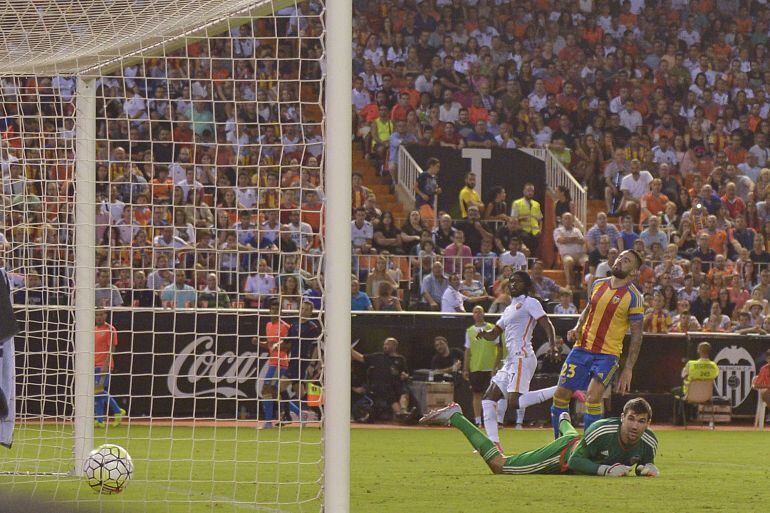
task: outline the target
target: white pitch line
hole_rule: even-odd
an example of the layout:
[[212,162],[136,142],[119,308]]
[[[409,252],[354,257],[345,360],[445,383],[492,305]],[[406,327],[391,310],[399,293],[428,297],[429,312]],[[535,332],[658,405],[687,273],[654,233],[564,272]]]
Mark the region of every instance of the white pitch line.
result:
[[[285,510],[272,508],[258,505],[235,501],[231,497],[216,495],[210,495],[208,498],[215,501],[231,504],[237,508],[250,511],[256,511],[266,513],[292,513]],[[165,486],[152,482],[147,481],[142,484],[159,490],[164,490],[181,496],[190,497],[190,490],[185,490],[181,488],[170,486]],[[205,499],[200,501],[201,503],[205,504]]]

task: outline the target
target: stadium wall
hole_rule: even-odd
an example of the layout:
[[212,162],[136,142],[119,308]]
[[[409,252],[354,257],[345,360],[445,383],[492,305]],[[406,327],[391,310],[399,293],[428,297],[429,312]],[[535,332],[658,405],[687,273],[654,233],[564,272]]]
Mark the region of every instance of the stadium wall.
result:
[[[122,405],[129,406],[132,418],[157,417],[233,418],[245,411],[255,415],[261,382],[260,374],[268,360],[250,340],[263,331],[267,317],[255,311],[188,311],[114,309],[109,320],[119,332],[119,344],[114,355],[115,367],[112,376],[111,391]],[[696,357],[697,343],[706,340],[712,344],[712,357],[720,367],[716,392],[733,403],[733,415],[754,415],[757,394],[751,393],[750,382],[763,362],[763,354],[770,346],[770,336],[741,336],[706,333],[646,335],[634,374],[633,389],[643,394],[668,394],[672,388],[680,385],[680,372],[685,360]],[[49,415],[70,415],[69,407],[62,398],[72,379],[72,336],[69,310],[50,308],[29,311],[19,316],[23,331],[17,338],[17,367],[21,371],[16,383],[24,384],[26,392],[19,386],[17,412],[31,417],[44,410]],[[400,341],[399,350],[406,358],[412,370],[429,368],[433,351],[433,338],[438,335],[447,337],[450,347],[462,348],[465,328],[472,322],[469,316],[432,316],[416,313],[386,314],[355,313],[352,317],[352,339],[361,353],[381,351],[383,339],[391,335]],[[564,336],[574,326],[575,316],[551,316],[558,335]],[[538,370],[539,374],[557,376],[561,363],[543,360]],[[536,351],[545,352],[545,337],[538,326],[534,338]],[[494,321],[498,316],[492,313],[488,318]]]

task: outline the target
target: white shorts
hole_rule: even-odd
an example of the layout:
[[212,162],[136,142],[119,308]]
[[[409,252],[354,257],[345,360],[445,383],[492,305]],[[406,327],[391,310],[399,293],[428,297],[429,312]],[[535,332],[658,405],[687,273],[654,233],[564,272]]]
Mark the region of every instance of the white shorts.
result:
[[529,391],[530,383],[534,375],[537,368],[537,358],[533,353],[525,357],[513,357],[508,359],[503,366],[494,376],[491,381],[507,396],[508,393],[525,393]]

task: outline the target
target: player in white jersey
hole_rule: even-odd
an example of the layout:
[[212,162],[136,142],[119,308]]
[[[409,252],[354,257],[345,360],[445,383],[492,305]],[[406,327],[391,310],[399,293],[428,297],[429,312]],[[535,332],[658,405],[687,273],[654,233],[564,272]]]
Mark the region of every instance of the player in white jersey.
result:
[[510,305],[506,308],[493,329],[480,333],[480,337],[490,340],[496,340],[504,331],[507,350],[507,356],[502,366],[493,377],[489,386],[482,399],[483,421],[487,436],[500,448],[498,429],[498,401],[505,399],[500,406],[515,409],[523,408],[548,400],[553,396],[556,386],[541,390],[529,392],[530,382],[537,367],[537,358],[533,349],[531,339],[537,322],[545,331],[552,350],[557,351],[561,341],[556,338],[554,326],[546,315],[541,303],[535,298],[529,295],[532,287],[531,277],[524,271],[515,271],[510,280],[509,289],[512,300]]

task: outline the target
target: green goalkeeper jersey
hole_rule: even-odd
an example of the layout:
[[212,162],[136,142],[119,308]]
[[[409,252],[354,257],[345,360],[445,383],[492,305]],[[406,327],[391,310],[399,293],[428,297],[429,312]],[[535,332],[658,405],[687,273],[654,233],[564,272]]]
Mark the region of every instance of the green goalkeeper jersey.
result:
[[622,444],[620,438],[621,419],[617,418],[608,418],[596,421],[591,425],[577,444],[573,446],[572,451],[568,458],[569,469],[575,473],[595,475],[600,465],[612,465],[617,463],[628,465],[653,463],[657,448],[657,438],[650,429],[646,429],[641,438],[635,445],[627,447]]

